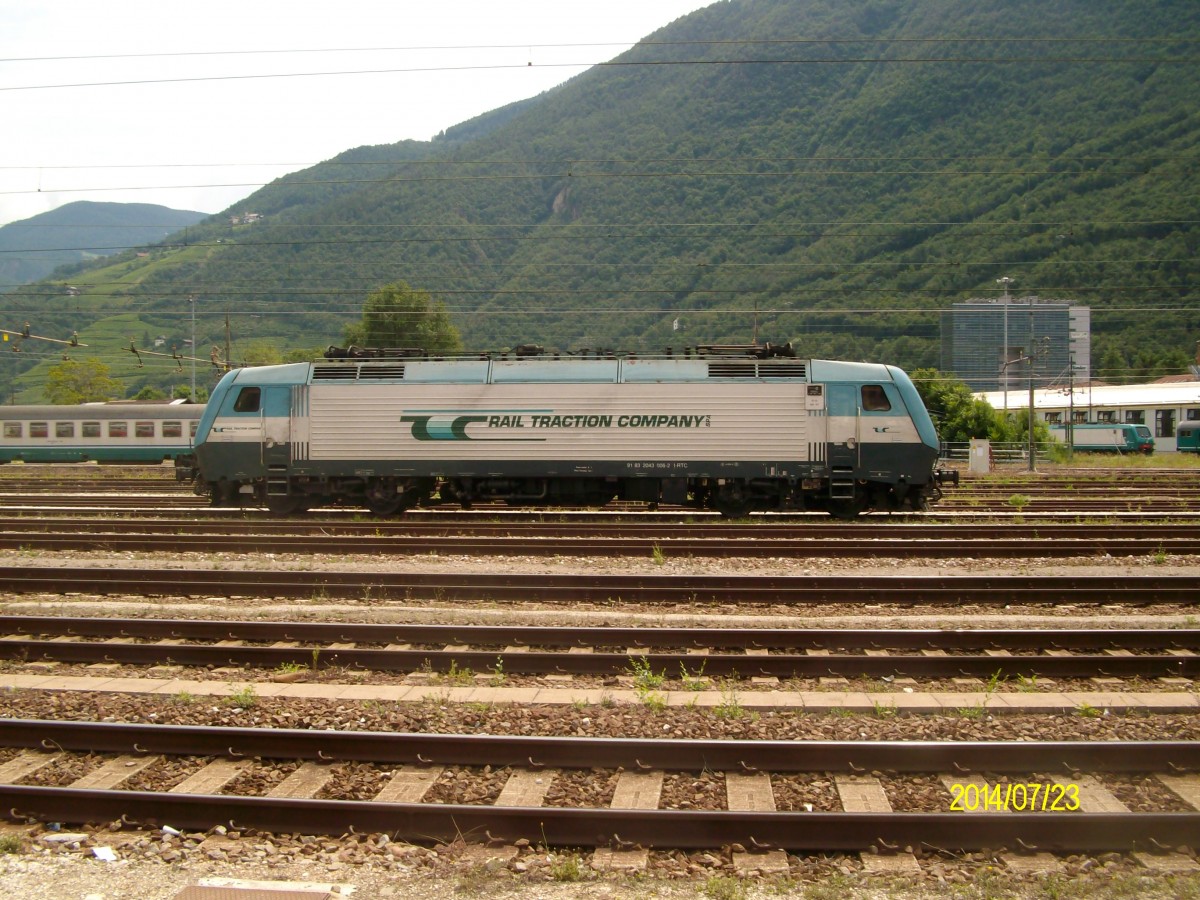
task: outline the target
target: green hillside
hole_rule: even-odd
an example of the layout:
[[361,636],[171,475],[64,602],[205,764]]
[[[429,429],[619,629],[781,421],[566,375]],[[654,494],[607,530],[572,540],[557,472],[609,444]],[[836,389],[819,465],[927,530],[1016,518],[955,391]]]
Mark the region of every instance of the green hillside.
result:
[[190,297],[197,297],[198,347],[219,339],[227,312],[239,340],[269,340],[284,349],[336,342],[370,290],[397,279],[430,291],[450,309],[468,347],[499,348],[521,343],[642,349],[712,342],[793,341],[803,354],[884,360],[910,367],[940,365],[938,312],[960,299],[1001,294],[996,278],[1009,276],[1018,295],[1076,299],[1093,307],[1093,365],[1117,375],[1166,371],[1187,363],[1200,336],[1197,143],[1200,139],[1200,6],[1192,0],[1008,0],[726,0],[679,19],[622,56],[537,97],[449,129],[432,142],[361,148],[267,186],[235,206],[263,214],[262,222],[233,227],[221,216],[188,231],[188,246],[166,246],[141,259],[129,254],[93,271],[81,296],[68,299],[51,283],[26,290],[9,302],[64,330],[121,312],[177,335],[189,328]]
[[0,226],[0,294],[18,285],[47,277],[58,268],[163,240],[181,229],[194,224],[208,217],[205,213],[173,209],[154,204],[78,201],[26,219]]

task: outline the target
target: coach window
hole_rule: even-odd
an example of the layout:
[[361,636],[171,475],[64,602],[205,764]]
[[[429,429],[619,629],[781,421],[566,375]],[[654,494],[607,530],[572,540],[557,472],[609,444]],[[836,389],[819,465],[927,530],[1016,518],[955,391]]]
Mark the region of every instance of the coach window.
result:
[[1200,420],[1200,408],[1187,408],[1185,411],[1185,419],[1188,421],[1196,421]]
[[182,423],[178,421],[164,421],[162,428],[162,436],[165,438],[182,438]]
[[108,423],[108,436],[111,438],[128,438],[128,423],[123,421],[112,421]]
[[891,411],[891,405],[884,390],[881,385],[863,385],[861,389],[862,407],[863,411]]
[[155,423],[152,421],[140,421],[135,423],[135,437],[140,438],[153,439],[155,436]]
[[56,438],[74,438],[75,434],[75,426],[73,422],[57,422],[55,425],[55,432]]
[[191,421],[189,424],[189,436],[194,439],[197,433],[198,429],[198,421]]
[[30,438],[47,438],[49,433],[49,427],[47,422],[30,422]]
[[1045,421],[1051,425],[1061,425],[1062,414],[1061,411],[1053,411],[1045,413]]
[[23,437],[23,424],[19,422],[6,422],[4,425],[4,438],[9,439],[19,439]]
[[242,388],[235,402],[234,409],[235,412],[247,413],[258,412],[260,407],[261,388],[257,387]]
[[101,438],[101,426],[99,422],[83,422],[81,428],[81,436],[84,438]]
[[1145,424],[1145,414],[1144,410],[1126,410],[1125,415],[1125,424]]

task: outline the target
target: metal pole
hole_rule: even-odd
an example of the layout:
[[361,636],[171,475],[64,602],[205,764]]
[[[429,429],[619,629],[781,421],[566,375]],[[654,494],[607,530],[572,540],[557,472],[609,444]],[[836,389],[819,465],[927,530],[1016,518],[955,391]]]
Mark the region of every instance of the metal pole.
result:
[[195,312],[196,298],[190,296],[189,301],[191,312],[191,379],[190,396],[191,402],[195,403],[197,398],[196,391],[196,341]]
[[1006,419],[1008,412],[1008,365],[1010,361],[1008,324],[1009,298],[1008,288],[1013,279],[1008,276],[1004,276],[995,280],[1003,285],[1003,341],[1001,370],[1002,374],[1004,397],[1004,412]]
[[1029,348],[1027,353],[1029,365],[1028,406],[1028,453],[1029,457],[1028,472],[1036,472],[1036,449],[1034,425],[1034,406],[1035,402],[1034,373],[1035,354],[1034,349],[1034,315],[1033,298],[1031,294],[1029,305]]
[[1068,373],[1069,389],[1069,407],[1066,433],[1068,446],[1067,453],[1068,462],[1073,462],[1073,443],[1074,421],[1074,357],[1073,353],[1068,353],[1069,369]]

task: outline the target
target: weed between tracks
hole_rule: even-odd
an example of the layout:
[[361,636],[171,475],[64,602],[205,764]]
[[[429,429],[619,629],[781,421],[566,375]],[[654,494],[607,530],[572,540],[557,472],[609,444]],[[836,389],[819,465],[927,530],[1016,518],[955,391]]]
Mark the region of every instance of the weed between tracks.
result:
[[241,688],[234,690],[231,684],[231,692],[225,699],[226,704],[236,708],[249,709],[257,705],[258,701],[258,697],[253,685],[247,684]]
[[706,881],[703,890],[704,895],[712,900],[744,900],[747,896],[747,888],[745,883],[740,879],[730,876],[713,876]]

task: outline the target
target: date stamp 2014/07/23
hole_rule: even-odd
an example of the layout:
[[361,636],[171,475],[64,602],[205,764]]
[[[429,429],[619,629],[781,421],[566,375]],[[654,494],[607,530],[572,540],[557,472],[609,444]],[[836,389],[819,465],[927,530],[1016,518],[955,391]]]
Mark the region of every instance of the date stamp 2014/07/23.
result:
[[953,811],[976,812],[998,811],[1019,812],[1071,812],[1080,810],[1079,785],[1071,783],[1065,784],[1033,782],[1029,783],[989,784],[957,783],[950,785],[952,800],[949,809]]

